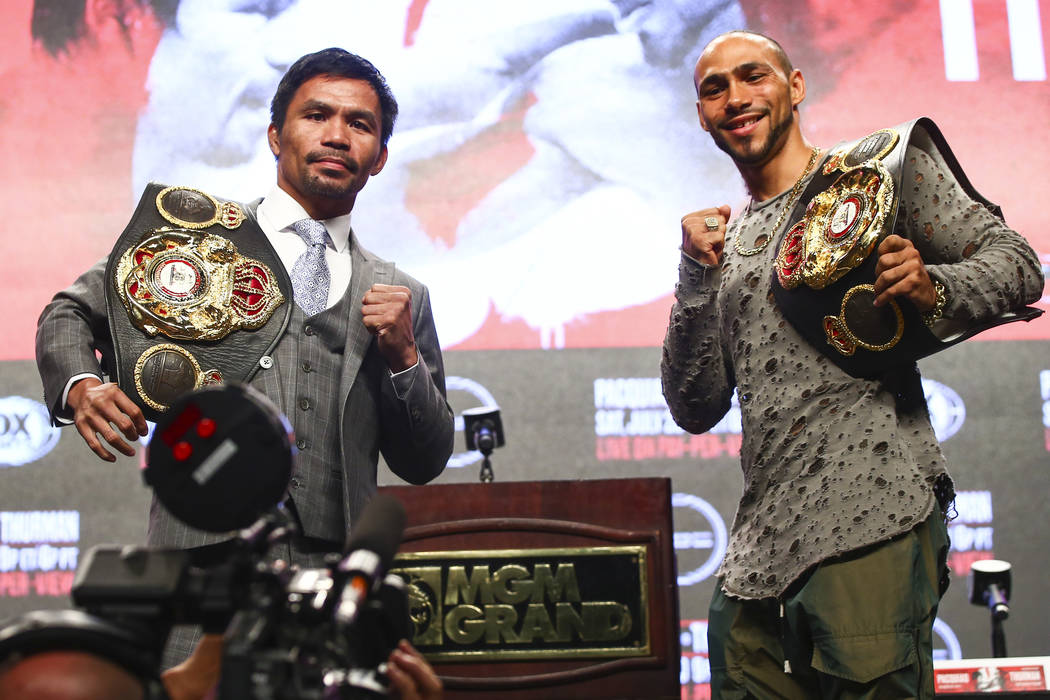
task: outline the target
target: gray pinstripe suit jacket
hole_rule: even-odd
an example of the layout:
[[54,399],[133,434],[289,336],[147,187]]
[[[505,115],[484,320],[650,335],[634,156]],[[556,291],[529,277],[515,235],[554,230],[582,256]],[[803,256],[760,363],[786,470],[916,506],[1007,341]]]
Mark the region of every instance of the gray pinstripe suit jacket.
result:
[[[347,306],[350,315],[341,376],[332,380],[332,390],[341,394],[339,426],[344,519],[349,528],[376,489],[377,455],[381,452],[394,473],[412,484],[424,484],[439,475],[453,450],[454,425],[452,412],[446,401],[443,363],[426,286],[361,247],[351,233],[352,273]],[[104,274],[106,260],[102,260],[54,297],[39,317],[36,341],[37,364],[44,384],[45,402],[53,416],[68,417],[60,403],[66,382],[74,375],[85,372],[101,373],[95,350],[101,351],[104,367],[113,354],[105,311]],[[413,329],[420,358],[406,396],[397,398],[386,364],[362,321],[359,302],[374,282],[407,286],[411,290]],[[191,548],[227,538],[190,528],[166,512],[154,499],[149,522],[149,543]],[[297,368],[296,358],[276,355],[273,369],[260,371],[251,383],[281,407],[281,375]],[[322,494],[296,492],[295,502],[305,522],[311,507]],[[306,532],[310,535],[342,543],[346,532]],[[235,332],[222,342],[237,342]],[[248,205],[253,214],[258,202]]]

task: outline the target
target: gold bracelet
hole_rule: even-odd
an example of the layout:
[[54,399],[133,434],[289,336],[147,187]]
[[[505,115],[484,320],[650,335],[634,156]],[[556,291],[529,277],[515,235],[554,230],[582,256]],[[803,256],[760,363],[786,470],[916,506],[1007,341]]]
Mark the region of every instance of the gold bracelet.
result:
[[934,281],[935,301],[934,307],[930,310],[922,314],[925,323],[927,327],[932,327],[935,322],[943,317],[943,311],[947,301],[946,288],[940,281]]

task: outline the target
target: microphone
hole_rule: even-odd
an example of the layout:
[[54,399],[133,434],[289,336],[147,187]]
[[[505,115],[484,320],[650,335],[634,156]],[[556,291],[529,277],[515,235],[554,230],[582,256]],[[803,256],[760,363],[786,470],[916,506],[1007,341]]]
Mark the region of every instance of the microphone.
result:
[[483,453],[489,453],[496,447],[496,441],[494,433],[489,425],[482,423],[477,429],[475,439],[479,451]]
[[336,567],[336,572],[345,582],[334,613],[337,622],[348,626],[354,622],[370,592],[382,581],[393,560],[401,541],[406,519],[404,507],[395,497],[379,493],[366,506],[359,520],[354,526],[344,550],[347,554]]
[[503,428],[498,407],[492,406],[482,406],[480,407],[467,409],[462,412],[467,450],[479,450],[485,456],[490,455],[495,448],[502,447],[505,443]]

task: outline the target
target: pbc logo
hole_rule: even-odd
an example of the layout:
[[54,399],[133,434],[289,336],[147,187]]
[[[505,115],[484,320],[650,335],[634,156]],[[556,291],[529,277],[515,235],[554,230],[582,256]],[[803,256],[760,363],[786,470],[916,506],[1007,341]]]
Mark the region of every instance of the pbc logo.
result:
[[44,404],[19,396],[0,397],[0,467],[11,466],[20,466],[38,459],[50,452],[59,440],[60,430],[51,426],[48,412]]
[[932,424],[938,441],[943,442],[953,436],[961,429],[966,417],[965,405],[959,394],[946,385],[930,379],[922,378],[922,385]]
[[[728,542],[727,530],[723,519],[716,509],[700,497],[686,493],[673,493],[672,498],[672,507],[676,509],[674,519],[676,530],[674,534],[674,547],[677,553],[680,572],[677,581],[679,586],[688,586],[701,582],[715,573],[725,554]],[[693,564],[697,565],[690,570],[685,570]],[[691,554],[694,550],[699,554]]]
[[934,637],[933,642],[933,656],[934,660],[955,660],[963,658],[961,646],[957,636],[949,625],[940,618],[936,618],[933,627],[933,633]]

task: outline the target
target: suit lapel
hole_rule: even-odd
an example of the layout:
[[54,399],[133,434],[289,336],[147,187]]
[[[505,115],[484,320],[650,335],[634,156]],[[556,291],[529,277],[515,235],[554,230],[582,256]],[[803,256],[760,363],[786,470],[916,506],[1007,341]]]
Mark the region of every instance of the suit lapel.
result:
[[352,262],[351,280],[347,305],[349,314],[340,388],[340,394],[344,399],[344,404],[359,371],[365,355],[373,339],[363,324],[361,314],[361,301],[368,290],[376,283],[390,284],[392,276],[390,264],[376,259],[369,253],[361,248],[352,231],[350,235],[350,250]]

